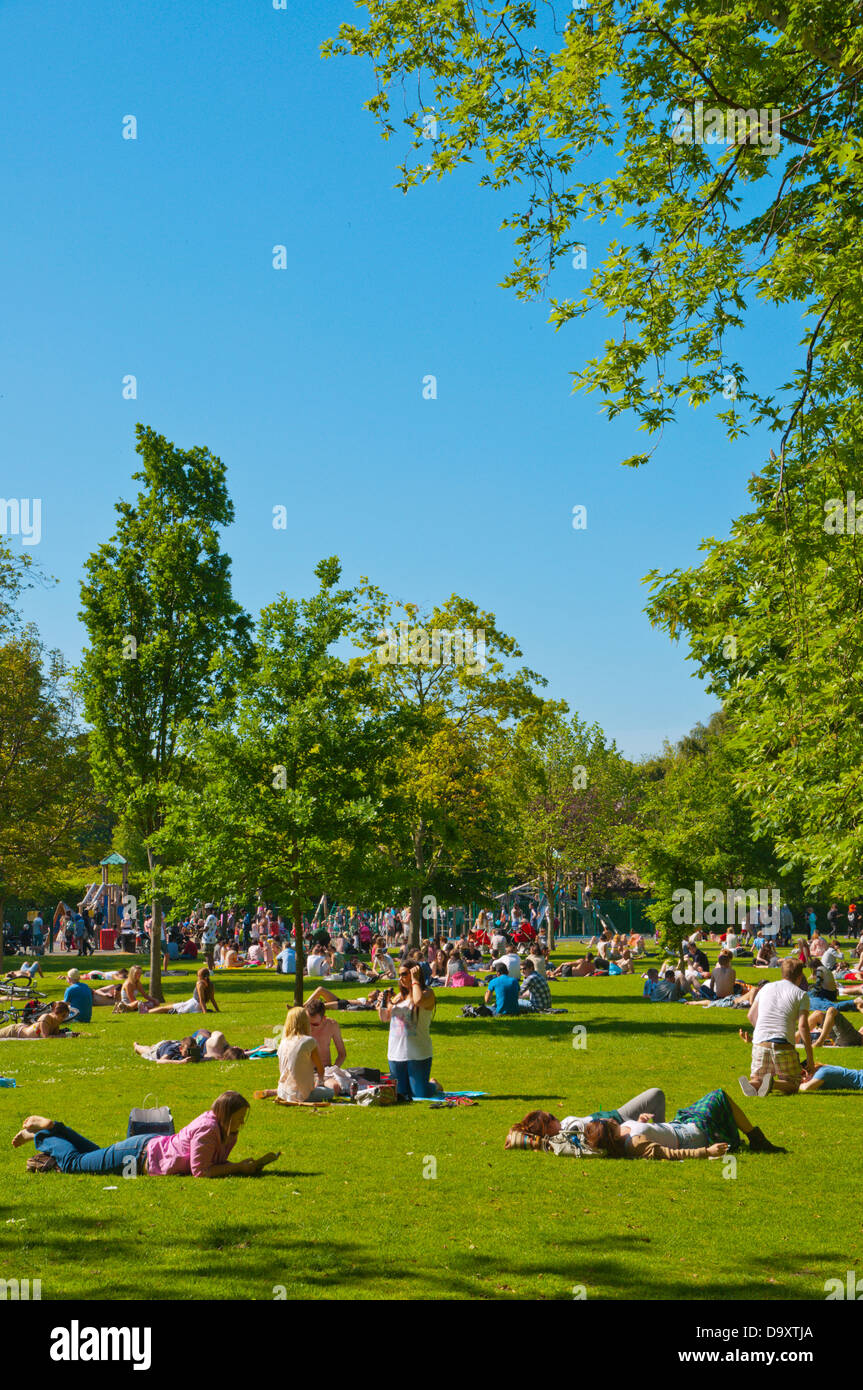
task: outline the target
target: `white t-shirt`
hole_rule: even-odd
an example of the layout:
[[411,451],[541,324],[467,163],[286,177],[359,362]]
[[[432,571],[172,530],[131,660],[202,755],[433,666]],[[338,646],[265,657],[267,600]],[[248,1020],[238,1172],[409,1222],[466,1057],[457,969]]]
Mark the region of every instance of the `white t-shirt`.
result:
[[757,1020],[753,1035],[753,1042],[757,1044],[773,1038],[784,1038],[793,1046],[798,1020],[802,1012],[809,1012],[810,1002],[808,993],[785,979],[767,983],[757,995]]
[[392,1004],[387,1056],[390,1061],[424,1060],[432,1056],[430,1032],[432,1010],[424,1008],[413,1009],[408,1002]]
[[695,1123],[666,1123],[631,1121],[626,1121],[630,1137],[644,1136],[653,1142],[665,1147],[675,1149],[691,1149],[705,1147],[708,1141],[703,1130]]
[[506,965],[509,975],[516,980],[520,980],[521,976],[521,959],[515,952],[510,952],[499,957],[499,960]]
[[381,952],[375,957],[375,969],[384,976],[392,979],[396,978],[396,969],[394,961],[388,954]]
[[313,954],[308,957],[307,964],[307,972],[309,976],[323,977],[329,969],[329,963],[327,957],[319,954]]
[[277,1093],[281,1099],[292,1101],[305,1101],[316,1085],[316,1075],[312,1054],[317,1046],[315,1039],[309,1036],[297,1036],[289,1038],[283,1038],[278,1049],[278,1059],[280,1067],[280,1075]]
[[202,939],[207,944],[213,944],[216,940],[218,928],[218,918],[213,914],[209,914],[205,922]]

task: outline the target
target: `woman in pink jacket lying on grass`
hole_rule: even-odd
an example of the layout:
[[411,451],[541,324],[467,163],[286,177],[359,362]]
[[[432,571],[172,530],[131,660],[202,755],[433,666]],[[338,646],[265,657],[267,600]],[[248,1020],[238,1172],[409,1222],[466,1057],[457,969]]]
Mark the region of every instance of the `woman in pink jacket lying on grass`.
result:
[[226,1091],[215,1100],[210,1110],[200,1115],[178,1133],[170,1135],[139,1134],[102,1148],[59,1122],[37,1116],[29,1116],[11,1142],[14,1148],[33,1141],[37,1151],[27,1159],[27,1170],[41,1172],[57,1170],[67,1173],[86,1173],[159,1176],[182,1175],[210,1178],[256,1174],[279,1157],[279,1153],[268,1153],[263,1156],[230,1163],[229,1157],[249,1112],[249,1103],[238,1092]]

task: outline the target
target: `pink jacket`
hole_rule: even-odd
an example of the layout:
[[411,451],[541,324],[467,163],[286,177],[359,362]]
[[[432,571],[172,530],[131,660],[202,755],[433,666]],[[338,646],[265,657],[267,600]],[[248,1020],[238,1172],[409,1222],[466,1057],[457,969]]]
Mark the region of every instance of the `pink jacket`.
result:
[[147,1171],[150,1176],[181,1175],[206,1176],[211,1166],[226,1162],[236,1142],[236,1134],[223,1141],[217,1118],[211,1110],[198,1117],[175,1135],[156,1136],[147,1146]]

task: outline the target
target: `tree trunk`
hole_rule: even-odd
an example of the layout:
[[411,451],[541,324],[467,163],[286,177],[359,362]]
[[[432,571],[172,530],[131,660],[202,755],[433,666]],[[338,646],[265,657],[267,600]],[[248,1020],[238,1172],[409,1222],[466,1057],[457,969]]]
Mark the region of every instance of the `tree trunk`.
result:
[[161,925],[162,921],[161,906],[159,899],[154,896],[152,904],[151,938],[150,943],[150,971],[149,994],[160,1003],[165,1003],[161,982],[161,965],[162,961],[161,940]]
[[150,973],[149,994],[161,1004],[165,1002],[161,983],[161,925],[162,919],[160,902],[156,896],[155,875],[155,857],[148,844],[147,851],[151,882],[152,900],[150,949]]
[[554,874],[553,869],[546,870],[546,893],[548,908],[548,941],[549,951],[553,950],[555,945],[554,920]]
[[5,919],[5,899],[0,896],[0,973],[2,973],[4,961],[5,935],[4,931]]
[[408,942],[410,949],[421,945],[421,926],[424,895],[422,885],[414,884],[411,889],[410,900],[410,932]]
[[304,970],[305,958],[303,936],[302,905],[300,895],[300,885],[299,872],[297,866],[297,847],[294,843],[292,858],[295,866],[292,872],[292,912],[295,942],[295,952],[296,956],[295,969],[294,1000],[294,1006],[302,1006],[304,998]]

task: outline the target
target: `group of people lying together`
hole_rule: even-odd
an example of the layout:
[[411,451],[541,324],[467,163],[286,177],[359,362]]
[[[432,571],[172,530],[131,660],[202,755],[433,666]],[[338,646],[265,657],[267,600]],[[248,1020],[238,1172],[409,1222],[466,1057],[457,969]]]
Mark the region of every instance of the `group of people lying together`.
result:
[[689,1106],[678,1110],[671,1122],[665,1119],[666,1100],[663,1091],[652,1087],[613,1111],[601,1111],[585,1116],[570,1116],[560,1119],[546,1111],[532,1110],[506,1134],[505,1149],[537,1149],[560,1156],[582,1157],[642,1158],[668,1160],[718,1158],[741,1147],[740,1135],[745,1135],[750,1152],[784,1154],[785,1150],[773,1145],[723,1089],[716,1089]]

